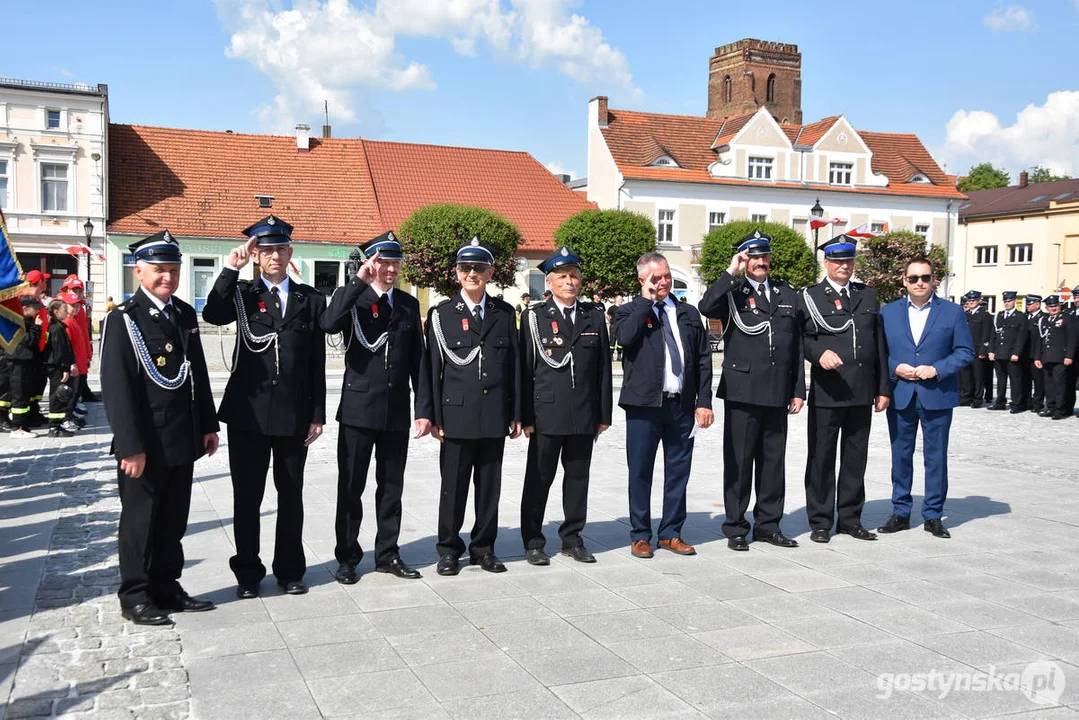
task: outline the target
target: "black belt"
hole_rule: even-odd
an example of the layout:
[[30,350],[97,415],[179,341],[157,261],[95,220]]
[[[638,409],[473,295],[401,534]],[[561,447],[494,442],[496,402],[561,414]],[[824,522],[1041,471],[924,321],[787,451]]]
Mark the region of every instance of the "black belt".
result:
[[671,393],[666,391],[662,391],[662,396],[664,400],[671,400],[680,401],[681,393]]

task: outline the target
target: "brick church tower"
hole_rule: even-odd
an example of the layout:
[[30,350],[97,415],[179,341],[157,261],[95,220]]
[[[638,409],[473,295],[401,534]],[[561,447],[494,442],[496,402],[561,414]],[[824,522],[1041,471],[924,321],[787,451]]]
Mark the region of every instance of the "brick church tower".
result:
[[707,117],[725,117],[754,112],[763,105],[779,122],[802,123],[801,97],[801,56],[796,45],[752,39],[745,39],[717,47],[709,63],[708,106]]

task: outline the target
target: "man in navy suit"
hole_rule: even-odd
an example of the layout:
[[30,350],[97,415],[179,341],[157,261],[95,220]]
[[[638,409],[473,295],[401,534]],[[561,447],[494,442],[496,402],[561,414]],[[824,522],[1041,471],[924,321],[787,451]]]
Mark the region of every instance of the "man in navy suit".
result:
[[668,262],[662,254],[650,251],[641,257],[636,265],[642,293],[635,300],[619,307],[611,322],[611,338],[623,348],[624,377],[618,404],[626,411],[626,435],[631,533],[631,553],[637,558],[652,558],[650,501],[653,471],[657,450],[662,441],[664,454],[664,484],[662,518],[658,530],[659,546],[681,555],[695,555],[695,549],[680,538],[686,515],[686,489],[690,472],[694,441],[690,436],[695,423],[706,429],[715,420],[711,407],[712,358],[704,327],[696,306],[675,301],[670,294],[673,282]]
[[888,365],[893,399],[887,413],[892,452],[893,513],[878,533],[892,533],[909,529],[912,504],[913,460],[917,430],[921,425],[925,470],[925,493],[921,509],[925,530],[940,538],[951,537],[941,520],[948,487],[947,452],[953,409],[959,405],[958,371],[973,361],[974,355],[972,336],[962,308],[956,304],[934,295],[936,280],[927,257],[919,257],[908,261],[903,280],[908,295],[881,308],[881,316],[888,353]]

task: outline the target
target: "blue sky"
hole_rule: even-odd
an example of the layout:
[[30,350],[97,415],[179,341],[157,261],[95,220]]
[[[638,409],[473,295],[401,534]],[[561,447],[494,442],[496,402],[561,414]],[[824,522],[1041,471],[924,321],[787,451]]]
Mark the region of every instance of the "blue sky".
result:
[[715,46],[745,37],[796,43],[803,56],[803,109],[805,121],[843,112],[860,129],[916,133],[950,172],[964,172],[974,161],[991,160],[1013,172],[1038,163],[1079,176],[1079,91],[1073,47],[1079,24],[1079,0],[1003,2],[774,2],[767,5],[689,0],[662,2],[639,0],[193,0],[7,3],[4,24],[28,31],[6,35],[0,76],[63,82],[108,83],[113,122],[252,132],[286,132],[298,121],[321,126],[321,99],[328,98],[334,135],[525,150],[546,165],[584,175],[586,106],[590,96],[608,94],[612,107],[702,116],[706,106],[707,62]]

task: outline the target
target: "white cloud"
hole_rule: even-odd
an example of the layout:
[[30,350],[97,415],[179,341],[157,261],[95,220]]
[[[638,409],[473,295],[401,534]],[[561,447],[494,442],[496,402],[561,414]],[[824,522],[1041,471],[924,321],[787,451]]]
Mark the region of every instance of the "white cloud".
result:
[[554,175],[559,175],[564,174],[568,175],[572,178],[577,178],[576,170],[564,168],[559,162],[553,161],[545,164],[546,169]]
[[256,114],[274,131],[287,131],[298,121],[309,120],[321,110],[323,100],[329,100],[336,122],[361,123],[370,109],[363,106],[363,92],[373,89],[400,91],[434,89],[436,81],[427,65],[403,57],[396,47],[397,37],[426,37],[446,40],[459,55],[477,55],[485,47],[496,60],[526,64],[535,68],[552,67],[581,84],[604,83],[596,90],[634,102],[639,100],[642,92],[634,86],[626,56],[608,43],[601,30],[571,10],[579,0],[376,0],[374,4],[357,7],[348,0],[294,0],[291,9],[281,9],[278,0],[215,0],[222,24],[233,33],[226,55],[249,62],[269,78],[279,94]]
[[1012,178],[1017,177],[1017,171],[1041,164],[1057,173],[1079,176],[1079,91],[1060,91],[1049,94],[1044,105],[1029,105],[1018,113],[1014,124],[1004,127],[995,114],[981,110],[958,110],[947,123],[945,154],[951,158],[953,171],[963,172],[970,165],[985,161],[1012,171]]
[[[983,24],[994,32],[1021,31],[1033,30],[1036,26],[1036,20],[1033,12],[1022,6],[1015,5],[997,7],[983,17]],[[1079,6],[1079,0],[1073,1]]]

